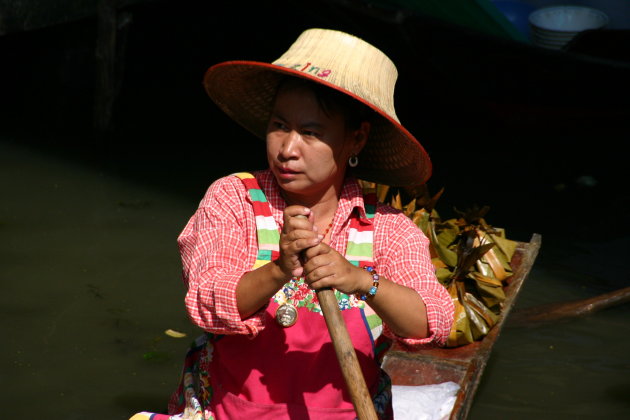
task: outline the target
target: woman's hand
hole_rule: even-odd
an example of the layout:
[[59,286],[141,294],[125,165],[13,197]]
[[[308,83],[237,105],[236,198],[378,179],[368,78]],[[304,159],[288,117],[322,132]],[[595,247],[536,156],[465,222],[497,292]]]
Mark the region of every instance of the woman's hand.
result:
[[320,243],[322,238],[317,233],[313,223],[313,216],[311,210],[302,206],[288,206],[284,212],[284,224],[280,236],[280,257],[272,262],[244,274],[238,282],[236,290],[237,305],[241,319],[245,319],[261,309],[278,290],[284,284],[292,277],[303,275],[303,251]]
[[304,251],[304,277],[307,284],[314,289],[319,289],[327,287],[332,287],[346,294],[350,294],[367,291],[371,287],[372,283],[371,277],[366,271],[355,266],[349,262],[346,258],[323,242]]
[[[380,286],[375,296],[368,298],[367,302],[382,320],[388,325],[392,332],[402,337],[419,338],[427,337],[429,333],[426,310],[426,306],[416,291],[410,288],[393,282],[381,276],[379,282]],[[347,259],[323,242],[304,251],[304,261],[303,265],[305,282],[314,289],[332,287],[348,295],[357,293],[366,294],[373,283],[372,276],[365,270],[352,265]]]
[[289,278],[302,276],[304,272],[303,263],[303,252],[307,249],[315,246],[319,244],[323,238],[317,232],[314,223],[313,213],[306,207],[293,205],[285,208],[283,215],[284,222],[280,237],[280,256],[277,261],[278,266]]

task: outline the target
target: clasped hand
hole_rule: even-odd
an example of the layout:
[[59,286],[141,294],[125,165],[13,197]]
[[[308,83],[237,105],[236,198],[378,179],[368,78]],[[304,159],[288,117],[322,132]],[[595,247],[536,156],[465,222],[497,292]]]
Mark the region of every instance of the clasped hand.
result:
[[323,242],[323,235],[317,231],[314,215],[311,210],[302,206],[288,206],[284,212],[284,223],[280,239],[280,256],[277,262],[287,277],[304,277],[306,283],[314,289],[332,287],[348,295],[369,288],[369,275],[353,265],[341,254]]

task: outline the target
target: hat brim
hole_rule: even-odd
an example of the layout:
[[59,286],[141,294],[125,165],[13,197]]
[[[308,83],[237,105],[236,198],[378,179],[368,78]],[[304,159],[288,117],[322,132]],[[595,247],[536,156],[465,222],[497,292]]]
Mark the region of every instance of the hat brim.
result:
[[376,117],[372,122],[369,138],[359,157],[360,165],[352,169],[354,176],[364,180],[392,186],[410,186],[425,183],[431,175],[432,167],[429,156],[421,144],[397,121],[378,108],[349,91],[319,78],[299,71],[267,63],[248,61],[230,61],[217,64],[209,68],[204,76],[203,82],[205,90],[212,100],[230,117],[256,136],[265,139],[269,119],[278,85],[284,76],[291,76],[309,80],[346,94],[375,111]]

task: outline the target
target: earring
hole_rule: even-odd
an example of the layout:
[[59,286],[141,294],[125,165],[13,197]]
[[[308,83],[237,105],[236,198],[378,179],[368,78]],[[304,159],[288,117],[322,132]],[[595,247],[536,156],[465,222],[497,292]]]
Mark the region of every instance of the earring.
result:
[[348,160],[348,165],[353,168],[357,167],[359,162],[358,157],[357,155],[352,155]]

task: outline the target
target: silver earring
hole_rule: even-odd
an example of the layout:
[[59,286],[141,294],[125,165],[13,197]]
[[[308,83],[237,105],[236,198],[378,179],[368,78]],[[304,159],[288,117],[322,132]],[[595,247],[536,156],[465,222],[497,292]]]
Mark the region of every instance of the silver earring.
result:
[[353,168],[357,167],[359,162],[358,157],[357,155],[352,155],[348,160],[348,165]]

